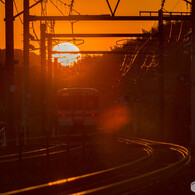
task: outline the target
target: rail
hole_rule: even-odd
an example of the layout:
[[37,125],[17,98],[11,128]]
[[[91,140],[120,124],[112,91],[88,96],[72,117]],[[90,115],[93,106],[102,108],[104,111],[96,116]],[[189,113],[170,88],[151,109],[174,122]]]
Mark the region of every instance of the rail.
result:
[[[57,188],[63,184],[66,185],[72,184],[70,183],[74,182],[79,182],[84,180],[91,181],[95,181],[97,177],[102,177],[112,175],[117,172],[118,173],[122,172],[127,169],[133,170],[135,171],[144,167],[142,166],[146,166],[147,162],[149,163],[152,160],[153,156],[153,150],[151,146],[145,144],[145,142],[141,142],[140,140],[139,144],[137,141],[137,144],[142,145],[145,152],[145,155],[142,157],[132,162],[126,163],[118,166],[103,170],[79,176],[68,178],[51,182],[44,184],[29,187],[4,193],[5,194],[10,195],[8,194],[25,193],[30,193],[34,194],[39,193],[50,193],[51,188]],[[128,141],[124,140],[120,140],[120,141],[130,145],[131,141],[129,139]],[[133,143],[135,143],[135,141],[131,142]]]
[[[31,194],[51,194],[52,191],[56,193],[63,190],[63,194],[66,194],[68,191],[68,194],[107,194],[112,192],[120,194],[122,189],[122,192],[129,192],[134,191],[140,187],[140,185],[146,185],[149,181],[149,183],[157,180],[161,180],[174,175],[180,170],[188,165],[191,161],[191,157],[188,149],[182,146],[175,144],[163,142],[153,141],[144,139],[132,138],[128,138],[118,137],[118,141],[128,144],[132,143],[142,145],[146,155],[139,159],[132,162],[126,163],[118,166],[103,170],[87,174],[74,177],[67,178],[43,184],[29,187],[4,193],[2,194],[14,194],[18,193]],[[180,157],[178,161],[178,159],[173,163],[166,165],[164,165],[159,168],[152,170],[136,175],[119,180],[113,180],[110,177],[116,176],[122,174],[127,174],[130,170],[135,172],[141,169],[146,166],[153,166],[152,164],[154,156],[153,148],[157,146],[166,146],[168,150],[177,152]],[[82,190],[78,190],[78,192],[71,191],[71,187],[75,184],[78,188],[80,182],[82,187],[85,183],[89,188]],[[95,183],[102,180],[101,177],[105,179],[112,182],[99,183],[98,187],[94,187],[93,182]],[[77,189],[83,189],[81,187]]]
[[[182,146],[175,144],[163,142],[154,141],[143,139],[134,138],[134,141],[138,143],[140,142],[144,142],[145,144],[150,146],[154,145],[161,144],[169,146],[171,150],[174,150],[180,153],[182,157],[181,160],[178,161],[172,164],[156,170],[128,179],[118,182],[92,189],[80,192],[78,193],[81,194],[96,194],[96,193],[100,194],[105,194],[109,192],[113,191],[116,193],[120,191],[120,189],[127,189],[128,192],[129,190],[129,186],[133,186],[142,185],[150,180],[154,180],[159,179],[159,177],[169,177],[174,174],[180,169],[183,168],[189,164],[191,160],[191,157],[189,152],[188,149]],[[123,139],[125,138],[119,138],[125,141],[129,141],[129,138]]]
[[6,128],[4,125],[0,130],[0,136],[2,136],[2,140],[1,138],[2,142],[1,140],[2,144],[1,142],[2,147],[8,146],[7,145],[6,140],[6,136],[5,132]]

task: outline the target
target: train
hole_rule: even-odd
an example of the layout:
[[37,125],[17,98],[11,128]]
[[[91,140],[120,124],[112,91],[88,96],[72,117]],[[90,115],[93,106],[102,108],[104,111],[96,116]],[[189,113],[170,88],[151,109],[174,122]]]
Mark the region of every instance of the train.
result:
[[74,127],[74,129],[84,127],[96,128],[98,119],[99,101],[99,99],[98,90],[93,88],[85,87],[70,87],[68,88],[64,88],[57,91],[57,122],[59,127],[67,128],[71,128]]

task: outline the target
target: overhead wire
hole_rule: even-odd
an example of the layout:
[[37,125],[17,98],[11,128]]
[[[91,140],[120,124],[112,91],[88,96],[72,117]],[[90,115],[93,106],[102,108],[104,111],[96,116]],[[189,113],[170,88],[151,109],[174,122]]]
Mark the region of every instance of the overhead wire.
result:
[[173,24],[170,20],[170,29],[169,33],[168,42],[170,42],[172,35]]
[[[55,2],[59,2],[65,6],[69,6],[70,8],[69,12],[69,16],[71,15],[73,11],[80,15],[80,13],[74,9],[73,8],[74,4],[74,0],[71,0],[71,4],[69,5],[61,0],[59,0]],[[74,41],[72,42],[76,45],[80,45],[84,43],[84,40],[82,39],[76,39],[73,37],[74,38],[70,41]],[[66,15],[58,8],[58,6],[52,1],[54,0],[50,0],[50,1],[55,8],[64,16]],[[78,22],[76,21],[69,21],[71,25],[71,31],[73,35],[74,33],[74,23]],[[76,41],[80,41],[80,43],[76,43]]]
[[[41,3],[41,13],[43,16],[47,16],[47,6],[48,0],[43,0]],[[47,21],[46,19],[45,23],[48,28],[50,31],[50,33],[54,33],[54,31],[55,21]],[[56,5],[54,4],[53,4],[54,6]]]
[[[70,6],[68,7],[72,6],[68,4],[63,2],[64,1],[58,0],[60,3],[66,6]],[[72,11],[73,11],[80,15],[80,14],[77,10],[73,9],[73,5],[72,7]]]
[[55,8],[64,16],[66,16],[64,14],[57,6],[52,0],[50,0],[50,1]]
[[148,68],[151,67],[157,66],[156,59],[156,55],[152,55],[152,58],[148,66],[147,65]]
[[180,40],[183,27],[183,21],[181,21],[180,31],[177,39],[177,42]]
[[[145,42],[140,46],[142,47],[139,47],[137,51],[132,55],[131,54],[130,60],[129,62],[128,57],[129,56],[125,55],[123,62],[122,62],[120,70],[122,71],[121,75],[124,76],[127,74],[127,73],[132,67],[138,55],[143,48],[148,42],[152,37],[156,31],[155,29],[150,35],[149,33],[149,36]],[[157,23],[155,22],[154,22],[153,26]],[[136,51],[136,46],[135,49]]]
[[[131,64],[127,62],[132,62],[133,59],[132,56],[136,56],[135,55],[138,50],[137,51],[138,45],[136,45],[134,49],[133,54],[129,55],[127,54],[126,58],[127,56],[126,61],[126,65],[125,69],[129,67],[130,65]],[[128,60],[128,56],[130,56],[129,58]]]
[[[125,62],[127,58],[126,54],[123,62],[121,66],[121,69],[125,69],[123,68],[126,67],[126,71],[124,72],[123,70],[122,76],[125,76],[126,74],[131,68],[141,49],[145,46],[151,37],[150,38],[146,40],[146,41],[137,51],[133,57],[130,64],[129,64],[125,66]],[[181,37],[181,34],[183,26],[183,21],[181,24],[180,30],[177,40],[178,42]],[[172,23],[171,23],[169,36],[169,40],[171,39],[173,27],[172,28]],[[161,3],[161,9],[164,9],[164,6],[166,2],[166,0],[162,0]],[[174,10],[180,1],[181,0],[178,0],[172,9],[172,11]],[[154,56],[151,61],[149,66],[151,66],[154,62],[154,58],[155,60]],[[146,63],[146,58],[143,63],[143,65],[145,61]],[[156,62],[155,65],[157,66]]]
[[[71,0],[70,8],[69,12],[69,16],[72,15],[72,11],[74,3],[74,0]],[[71,25],[71,29],[73,35],[74,33],[74,24],[75,22],[69,20],[69,21]],[[75,45],[75,39],[73,36],[73,42]]]
[[6,3],[2,1],[4,0],[0,0],[1,3],[5,4]]
[[[13,0],[14,4],[17,14],[19,13],[15,0],[14,1]],[[19,19],[22,24],[23,24],[23,22],[20,15],[19,14]]]
[[58,1],[61,3],[61,8],[62,10],[62,6],[63,4],[65,9],[64,13],[66,14],[66,7],[69,5],[64,2],[60,0],[58,0],[57,2],[56,0],[56,5]]
[[40,41],[37,40],[39,40],[34,27],[34,23],[32,21],[32,29],[36,39],[38,42],[40,46]]
[[[131,59],[130,63],[126,66],[126,70],[122,72],[122,76],[125,76],[129,70],[130,70],[134,63],[139,53],[148,42],[152,37],[156,31],[153,31],[147,39],[135,53]],[[152,25],[154,26],[154,25],[156,22]]]
[[146,67],[146,63],[148,59],[148,55],[146,55],[143,63],[141,67],[141,69],[145,67]]
[[47,0],[43,0],[42,2],[41,0],[41,14],[42,16],[46,16],[47,14],[47,5],[46,7]]
[[[170,42],[172,35],[173,28],[173,24],[170,20],[170,32],[169,33],[168,42]],[[178,42],[180,40],[182,32],[183,26],[183,21],[181,21],[180,31],[179,32],[178,36],[176,40]],[[171,10],[171,12],[176,8],[178,4],[181,0],[178,0]]]
[[181,0],[178,0],[174,6],[171,11],[172,11],[176,8],[178,4]]
[[[69,20],[69,21],[71,25],[71,29],[73,37],[72,40],[74,44],[74,45],[78,46],[79,45],[84,44],[84,39],[76,39],[74,36],[74,24],[78,21],[73,21]],[[75,2],[73,1],[75,0],[71,0],[71,4],[69,5],[70,9],[69,12],[69,16],[72,15],[72,12],[75,11],[73,8]],[[80,43],[76,43],[76,41],[80,41]],[[76,11],[76,14],[77,12],[80,16],[80,13]]]

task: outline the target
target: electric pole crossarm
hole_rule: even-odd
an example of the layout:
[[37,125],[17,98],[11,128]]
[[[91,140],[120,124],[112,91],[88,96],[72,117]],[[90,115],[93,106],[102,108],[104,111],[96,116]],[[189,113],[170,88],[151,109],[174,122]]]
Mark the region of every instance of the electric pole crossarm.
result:
[[86,37],[90,38],[97,37],[144,37],[148,35],[148,36],[151,34],[141,33],[125,34],[47,34],[46,32],[46,37],[53,37],[51,38],[58,37]]
[[[176,12],[172,11],[170,12],[166,12],[162,13],[165,15],[163,16],[168,16],[172,15],[173,16],[174,15],[178,16],[179,15],[189,15],[192,13],[190,12]],[[143,16],[143,14],[146,15],[146,14],[150,16],[153,16],[151,15],[155,16],[156,15],[157,16],[159,12],[160,11],[139,11],[140,16]]]
[[[113,55],[118,54],[134,54],[133,50],[132,52],[128,51],[52,51],[52,54],[115,54]],[[138,53],[141,54],[146,55],[146,54],[150,55],[148,54],[154,55],[154,53],[150,52],[152,53],[145,52],[143,53]]]
[[[79,15],[61,16],[32,16],[32,15],[29,17],[30,21],[55,21],[53,20],[60,21],[69,21],[73,20],[84,21],[101,21],[123,21],[141,21],[145,20],[148,21],[152,21],[159,20],[159,17],[157,16],[119,16],[101,15]],[[169,16],[163,16],[163,20],[167,21],[176,20],[174,21],[183,20],[191,20],[191,15],[171,15]]]

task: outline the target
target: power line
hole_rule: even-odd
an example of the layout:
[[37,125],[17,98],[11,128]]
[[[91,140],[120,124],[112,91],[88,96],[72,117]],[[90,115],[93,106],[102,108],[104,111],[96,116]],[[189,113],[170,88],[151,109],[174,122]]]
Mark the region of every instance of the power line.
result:
[[4,0],[0,0],[1,3],[5,4],[6,3],[2,1]]
[[[60,0],[58,0],[60,3],[66,6],[69,6],[70,8],[71,5],[65,3]],[[72,6],[72,11],[73,11],[80,15],[80,13],[74,9],[73,8]]]
[[50,0],[50,1],[57,10],[64,16],[66,16],[64,14],[57,6],[52,0]]
[[[47,0],[43,0],[41,3],[41,16],[47,16],[47,5],[46,7]],[[44,3],[44,1],[45,1],[45,2]]]
[[[17,12],[17,14],[19,14],[18,10],[15,0],[13,1],[14,3],[14,5]],[[20,15],[19,15],[19,19],[22,24],[23,24],[23,22]]]
[[[84,40],[82,39],[75,39],[74,36],[74,23],[78,22],[77,21],[73,21],[69,20],[69,21],[71,25],[71,29],[73,37],[72,42],[73,40],[74,45],[78,46],[79,45],[83,44],[84,42]],[[74,4],[74,0],[71,0],[70,8],[69,12],[69,16],[73,14],[71,13],[76,10],[73,9]],[[81,42],[77,44],[76,41],[81,41]],[[77,13],[80,15],[80,14],[78,11]]]
[[180,39],[183,27],[183,20],[181,23],[180,30],[177,40],[178,42]]
[[38,41],[39,45],[40,45],[40,41],[37,40],[39,40],[34,27],[34,23],[32,21],[32,29],[37,41]]
[[170,30],[169,34],[168,41],[169,42],[172,36],[172,32],[173,26],[172,22],[170,22]]
[[171,11],[173,11],[181,0],[178,0],[174,6]]
[[[123,71],[122,76],[125,76],[127,73],[131,68],[141,50],[148,42],[154,34],[156,31],[156,30],[152,32],[148,38],[135,53],[134,55],[133,53],[133,59],[132,57],[130,61],[127,65],[125,61],[127,60],[127,59],[126,55],[123,62],[123,64],[122,66],[124,67]],[[152,25],[154,26],[156,22]],[[125,64],[125,68],[124,66]]]

